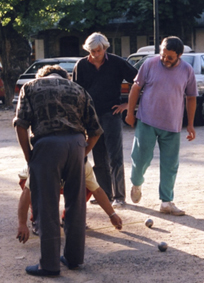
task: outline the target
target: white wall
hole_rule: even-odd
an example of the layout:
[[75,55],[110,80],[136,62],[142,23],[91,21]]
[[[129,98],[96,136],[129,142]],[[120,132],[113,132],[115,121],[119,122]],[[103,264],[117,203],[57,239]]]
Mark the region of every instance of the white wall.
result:
[[135,52],[141,47],[149,45],[147,43],[147,36],[137,36],[137,50],[135,50]]
[[121,39],[121,54],[122,52],[121,56],[124,57],[128,57],[130,54],[130,40],[129,36],[122,36]]
[[42,40],[37,40],[36,38],[35,43],[35,59],[40,59],[44,58],[44,40],[40,39]]
[[194,48],[193,48],[195,52],[204,52],[204,28],[201,28],[196,30],[196,34],[195,39],[196,39]]

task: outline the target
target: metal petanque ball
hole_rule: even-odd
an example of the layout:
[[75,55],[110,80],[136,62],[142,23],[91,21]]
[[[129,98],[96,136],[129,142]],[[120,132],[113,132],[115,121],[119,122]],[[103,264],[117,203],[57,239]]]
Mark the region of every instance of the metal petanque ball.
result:
[[148,219],[145,221],[145,225],[149,228],[151,228],[153,225],[153,220],[152,219]]
[[158,248],[161,252],[165,252],[166,251],[168,247],[167,243],[163,242],[162,242],[158,244]]

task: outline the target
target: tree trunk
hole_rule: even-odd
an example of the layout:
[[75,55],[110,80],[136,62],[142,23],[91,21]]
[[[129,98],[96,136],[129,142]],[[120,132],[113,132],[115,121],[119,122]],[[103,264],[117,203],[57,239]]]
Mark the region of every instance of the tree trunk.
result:
[[12,100],[14,96],[14,91],[16,82],[20,74],[21,74],[28,68],[30,64],[30,60],[31,48],[27,39],[17,33],[17,31],[13,29],[12,25],[8,25],[4,27],[0,26],[0,50],[2,66],[3,67],[2,78],[4,82],[5,91],[6,95],[5,100],[5,106],[12,106]]

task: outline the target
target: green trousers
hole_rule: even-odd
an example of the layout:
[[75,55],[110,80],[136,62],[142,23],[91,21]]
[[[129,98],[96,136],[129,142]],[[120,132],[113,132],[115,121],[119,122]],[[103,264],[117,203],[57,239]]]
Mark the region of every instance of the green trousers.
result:
[[153,158],[156,141],[158,142],[160,153],[160,174],[159,195],[160,199],[165,202],[172,201],[173,199],[174,193],[173,191],[177,173],[179,164],[180,135],[180,133],[176,133],[158,129],[143,123],[139,120],[138,120],[135,132],[131,156],[132,160],[132,167],[131,180],[133,184],[137,186],[141,185],[144,181],[144,175],[151,162]]

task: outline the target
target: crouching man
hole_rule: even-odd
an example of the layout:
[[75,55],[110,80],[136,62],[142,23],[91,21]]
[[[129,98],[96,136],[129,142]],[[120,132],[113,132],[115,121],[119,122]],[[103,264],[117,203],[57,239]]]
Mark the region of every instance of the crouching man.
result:
[[[28,274],[38,276],[51,276],[59,275],[60,271],[60,236],[59,201],[60,194],[59,185],[62,178],[65,182],[64,187],[65,209],[65,222],[64,226],[65,234],[65,239],[64,256],[61,258],[66,260],[67,268],[74,268],[83,263],[84,256],[85,236],[85,221],[86,209],[84,163],[84,158],[93,147],[103,132],[98,120],[91,97],[83,88],[68,79],[68,75],[66,71],[57,65],[42,67],[38,72],[35,79],[25,84],[21,89],[15,117],[13,122],[16,129],[18,140],[21,146],[30,171],[30,185],[33,213],[36,211],[39,225],[39,232],[41,248],[41,256],[39,264],[31,266],[27,266],[26,271]],[[31,128],[31,147],[30,140],[29,128]],[[86,141],[86,134],[88,137]]]

